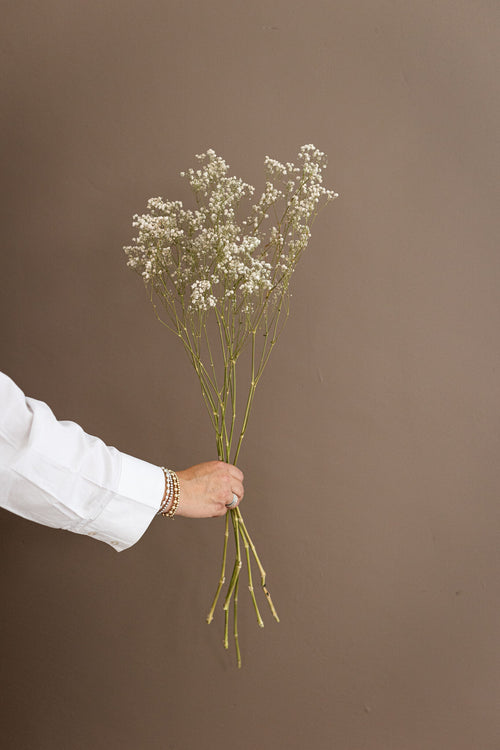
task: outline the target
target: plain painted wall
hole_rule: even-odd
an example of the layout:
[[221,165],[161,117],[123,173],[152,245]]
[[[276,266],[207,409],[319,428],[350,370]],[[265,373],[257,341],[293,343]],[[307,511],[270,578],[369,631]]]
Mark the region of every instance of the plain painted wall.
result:
[[219,573],[223,521],[155,520],[138,544],[123,553],[88,538],[36,525],[1,511],[2,747],[17,750],[193,750],[277,750],[496,750],[500,747],[499,572],[500,319],[498,230],[499,10],[497,2],[381,0],[241,0],[31,1],[1,3],[2,367],[30,395],[47,401],[60,419],[71,419],[126,453],[179,468],[214,456],[213,439],[193,371],[176,341],[156,322],[140,280],[126,268],[122,247],[132,237],[131,218],[151,195],[185,198],[179,171],[193,165],[194,154],[211,147],[228,160],[234,173],[259,186],[265,154],[292,160],[301,144],[313,142],[330,156],[326,181],[341,197],[321,215],[295,280],[290,319],[258,390],[241,463],[246,476],[245,515],[259,547],[282,622],[257,629],[250,604],[240,595],[243,670],[223,651],[221,614],[209,628],[204,620]]

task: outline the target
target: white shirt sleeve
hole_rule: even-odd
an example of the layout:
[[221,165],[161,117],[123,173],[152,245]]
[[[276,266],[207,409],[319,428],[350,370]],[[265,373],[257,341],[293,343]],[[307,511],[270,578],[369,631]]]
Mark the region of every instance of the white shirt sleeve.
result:
[[47,404],[25,396],[15,383],[5,374],[0,372],[0,506],[25,518],[46,525],[90,536],[109,544],[118,551],[126,549],[139,540],[159,510],[165,486],[164,474],[161,468],[123,453],[112,447],[108,447],[98,438],[88,435],[74,422],[57,420]]

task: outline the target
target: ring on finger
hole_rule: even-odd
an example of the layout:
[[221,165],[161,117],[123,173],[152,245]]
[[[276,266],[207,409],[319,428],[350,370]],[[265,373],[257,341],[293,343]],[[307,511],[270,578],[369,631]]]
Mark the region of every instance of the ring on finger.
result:
[[226,506],[228,509],[232,509],[237,505],[238,501],[238,497],[234,492],[232,498],[231,502],[226,504]]

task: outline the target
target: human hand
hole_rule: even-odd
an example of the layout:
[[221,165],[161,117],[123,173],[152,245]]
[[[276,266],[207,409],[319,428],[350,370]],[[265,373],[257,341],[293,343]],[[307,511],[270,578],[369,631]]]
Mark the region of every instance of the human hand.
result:
[[185,470],[176,472],[179,480],[180,495],[176,515],[194,518],[202,518],[222,516],[228,511],[227,505],[231,503],[234,493],[238,498],[238,505],[244,495],[243,474],[240,469],[228,463],[221,461],[209,461],[191,467]]

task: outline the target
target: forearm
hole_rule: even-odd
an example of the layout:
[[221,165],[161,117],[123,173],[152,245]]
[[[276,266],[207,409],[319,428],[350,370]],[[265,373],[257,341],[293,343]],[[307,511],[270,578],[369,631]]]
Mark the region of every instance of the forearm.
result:
[[0,390],[2,409],[0,420],[0,504],[7,509],[32,521],[97,538],[120,550],[128,548],[142,536],[158,510],[164,487],[163,473],[160,467],[135,458],[106,445],[98,438],[88,435],[75,422],[59,422],[46,404],[26,397],[10,378],[0,372]]

